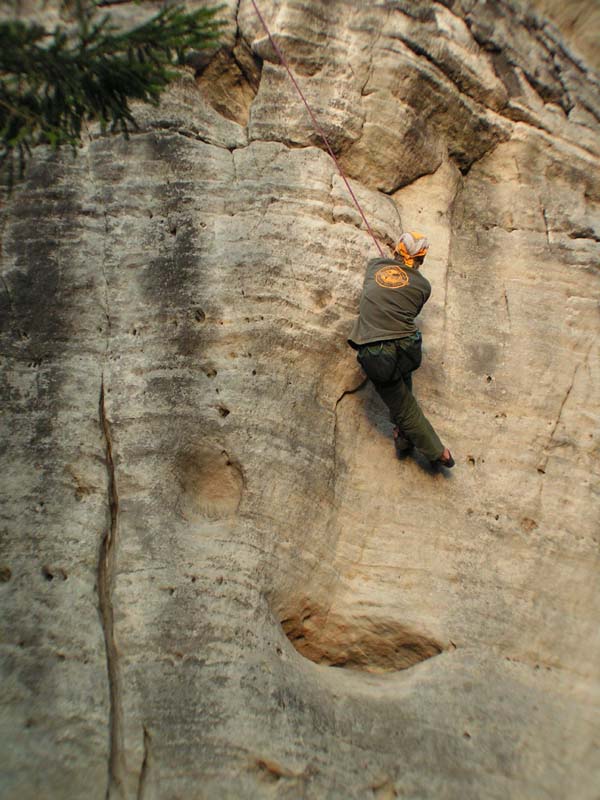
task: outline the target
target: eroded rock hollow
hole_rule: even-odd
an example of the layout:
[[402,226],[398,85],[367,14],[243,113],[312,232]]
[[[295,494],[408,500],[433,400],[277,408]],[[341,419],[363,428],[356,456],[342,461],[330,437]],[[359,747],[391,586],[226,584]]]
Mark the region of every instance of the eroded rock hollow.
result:
[[[127,140],[93,131],[76,158],[40,148],[2,211],[1,362],[1,531],[2,795],[11,798],[532,798],[593,800],[600,781],[599,403],[598,308],[600,237],[600,82],[576,46],[533,9],[507,2],[452,0],[442,3],[261,0],[261,8],[347,174],[379,240],[387,246],[405,229],[423,229],[433,243],[424,270],[434,290],[421,318],[426,353],[414,387],[424,409],[458,460],[452,474],[431,471],[419,458],[396,459],[387,414],[346,345],[373,242],[248,1],[228,1],[225,44],[211,60],[191,60],[158,108],[137,107],[138,130]],[[127,20],[148,12],[127,3],[112,12]]]

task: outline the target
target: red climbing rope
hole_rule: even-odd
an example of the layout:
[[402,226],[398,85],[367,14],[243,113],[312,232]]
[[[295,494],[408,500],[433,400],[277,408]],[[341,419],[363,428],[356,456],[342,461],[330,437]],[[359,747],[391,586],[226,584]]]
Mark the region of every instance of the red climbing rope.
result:
[[344,181],[349,192],[365,224],[367,229],[379,251],[381,256],[386,257],[381,246],[377,240],[340,164],[337,159],[321,126],[312,111],[281,50],[273,38],[264,18],[259,9],[255,0],[252,0],[252,4],[263,27],[271,43],[283,66],[285,67],[292,82],[303,102],[310,116],[316,131],[320,134],[330,155],[335,163],[340,175]]

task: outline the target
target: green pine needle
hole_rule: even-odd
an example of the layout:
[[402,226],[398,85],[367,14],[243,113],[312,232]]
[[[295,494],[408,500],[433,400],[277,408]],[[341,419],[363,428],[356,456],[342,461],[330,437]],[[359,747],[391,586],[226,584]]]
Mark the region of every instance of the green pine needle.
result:
[[96,4],[75,0],[72,10],[75,25],[72,31],[58,26],[52,33],[39,24],[12,20],[0,22],[0,169],[6,172],[11,186],[17,162],[21,174],[33,146],[44,142],[55,148],[68,144],[75,151],[81,140],[82,127],[86,121],[99,120],[106,130],[127,132],[136,125],[129,104],[133,99],[157,105],[162,92],[177,74],[172,68],[186,51],[216,47],[224,22],[216,17],[221,7],[186,12],[183,6],[168,7],[134,29],[123,32],[112,24],[107,14],[98,18]]

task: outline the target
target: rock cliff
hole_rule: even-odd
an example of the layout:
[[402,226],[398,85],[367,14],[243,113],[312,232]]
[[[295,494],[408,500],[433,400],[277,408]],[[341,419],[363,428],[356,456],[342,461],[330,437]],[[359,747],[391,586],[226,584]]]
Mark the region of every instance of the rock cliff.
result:
[[[432,472],[420,458],[396,459],[387,415],[345,343],[359,298],[365,261],[377,253],[329,156],[325,153],[248,0],[228,1],[225,45],[208,63],[192,61],[157,108],[136,108],[139,129],[127,140],[93,130],[76,158],[40,149],[2,211],[1,416],[2,792],[5,798],[488,798],[596,798],[600,779],[599,564],[600,382],[598,323],[600,232],[600,101],[598,77],[539,14],[508,2],[449,0],[443,3],[264,0],[259,4],[327,134],[382,244],[392,243],[403,229],[424,229],[433,244],[424,268],[434,290],[421,318],[426,354],[414,386],[423,408],[458,460],[453,473]],[[112,11],[126,20],[144,11],[129,3]]]

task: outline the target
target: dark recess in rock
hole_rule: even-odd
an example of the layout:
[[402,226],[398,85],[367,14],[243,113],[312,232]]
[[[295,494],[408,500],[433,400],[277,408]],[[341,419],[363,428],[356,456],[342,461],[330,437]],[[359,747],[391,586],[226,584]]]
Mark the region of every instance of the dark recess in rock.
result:
[[377,673],[403,670],[441,653],[443,645],[427,634],[419,633],[410,627],[395,620],[386,619],[376,620],[365,617],[342,619],[320,608],[306,605],[298,612],[285,615],[281,622],[284,632],[297,651],[304,657],[320,665]]
[[250,107],[258,90],[262,69],[262,60],[253,53],[244,39],[238,36],[233,49],[223,47],[213,56],[209,62],[196,68],[197,82],[208,102],[223,116],[243,126],[248,122]]
[[67,573],[63,569],[59,568],[52,567],[46,566],[42,566],[42,574],[47,581],[50,582],[56,578],[65,581],[67,580]]

